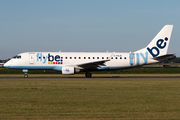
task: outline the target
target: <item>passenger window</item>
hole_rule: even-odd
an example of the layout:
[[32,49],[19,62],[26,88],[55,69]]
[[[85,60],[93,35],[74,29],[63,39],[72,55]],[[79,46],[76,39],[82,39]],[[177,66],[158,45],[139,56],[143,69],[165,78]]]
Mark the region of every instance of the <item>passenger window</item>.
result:
[[86,59],[86,57],[83,58]]
[[64,58],[67,59],[67,57]]
[[76,57],[73,58],[76,59]]
[[[52,59],[54,59],[54,56],[52,56]],[[41,59],[41,57],[38,58]],[[47,58],[50,59],[50,57]]]
[[126,59],[126,57],[123,58]]
[[96,58],[99,59],[99,57]]
[[60,59],[60,56],[57,56],[54,58],[59,59]]
[[116,58],[117,60],[117,57]]
[[72,57],[69,58],[72,59]]
[[110,58],[113,59],[113,57]]
[[95,59],[95,57],[92,58]]
[[119,58],[122,59],[122,57]]
[[104,59],[104,57],[101,58]]
[[63,59],[63,57],[60,58]]
[[90,59],[90,57],[87,58]]
[[81,57],[78,58],[81,59]]

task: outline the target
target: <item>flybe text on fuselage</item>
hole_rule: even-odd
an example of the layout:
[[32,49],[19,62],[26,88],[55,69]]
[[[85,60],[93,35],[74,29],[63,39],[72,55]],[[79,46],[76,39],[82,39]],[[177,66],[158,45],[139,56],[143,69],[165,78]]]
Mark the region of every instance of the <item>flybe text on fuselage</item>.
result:
[[[165,39],[166,40],[160,39],[156,42],[156,46],[155,46],[151,48],[147,47],[147,49],[149,52],[153,57],[157,57],[160,53],[159,49],[164,49],[165,48],[167,44],[166,45],[166,41],[168,41],[168,39],[166,36]],[[156,53],[153,52],[157,51],[156,52]]]
[[45,64],[48,60],[48,64],[62,64],[62,60],[60,56],[58,55],[52,56],[54,55],[48,54],[49,55],[44,55],[41,53],[37,53],[36,57],[38,62],[39,61],[40,61],[44,63]]

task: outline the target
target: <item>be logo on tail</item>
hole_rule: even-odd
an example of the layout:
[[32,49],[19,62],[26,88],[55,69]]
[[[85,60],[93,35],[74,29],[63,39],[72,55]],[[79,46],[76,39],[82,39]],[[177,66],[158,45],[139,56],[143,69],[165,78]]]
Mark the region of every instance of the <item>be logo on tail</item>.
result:
[[168,41],[168,39],[166,36],[163,41],[163,39],[159,39],[156,43],[156,46],[155,46],[151,48],[147,47],[147,49],[149,52],[153,57],[157,57],[160,53],[160,50],[158,49],[164,49],[165,48],[167,44],[166,45],[166,41]]

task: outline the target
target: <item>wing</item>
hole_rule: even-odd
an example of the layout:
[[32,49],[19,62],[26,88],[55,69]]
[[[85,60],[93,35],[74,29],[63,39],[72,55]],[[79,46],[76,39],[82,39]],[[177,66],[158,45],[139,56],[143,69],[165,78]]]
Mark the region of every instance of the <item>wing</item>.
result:
[[113,52],[108,58],[108,59],[97,61],[89,62],[76,65],[85,69],[97,68],[98,67],[102,66],[106,66],[104,63],[111,60],[111,58],[114,54],[116,52]]
[[101,66],[105,66],[105,64],[104,63],[108,61],[111,61],[109,60],[100,60],[102,61],[97,61],[85,63],[77,65],[77,66],[85,68],[96,68]]

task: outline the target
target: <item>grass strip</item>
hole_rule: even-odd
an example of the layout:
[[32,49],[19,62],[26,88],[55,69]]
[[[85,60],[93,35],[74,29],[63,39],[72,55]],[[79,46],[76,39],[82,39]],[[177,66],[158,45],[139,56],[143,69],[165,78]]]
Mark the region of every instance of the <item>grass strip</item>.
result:
[[95,80],[78,80],[78,78],[75,80],[33,80],[15,80],[17,81],[9,80],[1,80],[0,83],[0,118],[8,120],[9,119],[49,119],[79,119],[83,120],[88,119],[100,120],[119,119],[180,119],[180,80],[165,80],[161,79],[153,80],[111,80],[98,80],[98,78]]

